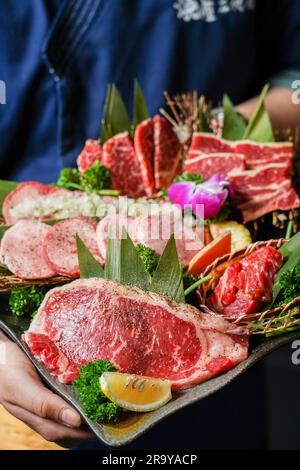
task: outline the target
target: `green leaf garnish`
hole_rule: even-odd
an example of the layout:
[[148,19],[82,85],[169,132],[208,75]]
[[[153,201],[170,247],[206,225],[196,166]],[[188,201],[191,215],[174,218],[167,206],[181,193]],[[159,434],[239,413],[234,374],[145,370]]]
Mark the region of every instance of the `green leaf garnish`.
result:
[[174,236],[172,234],[159,261],[158,266],[153,276],[150,288],[151,291],[171,298],[178,302],[184,302],[185,300],[183,284],[183,278],[182,267],[179,261]]
[[157,267],[159,259],[159,257],[156,252],[152,249],[140,243],[135,246],[136,250],[142,260],[145,269],[147,273],[149,273],[151,277],[154,273]]
[[291,272],[300,260],[300,231],[294,236],[278,250],[283,256],[287,260],[282,267],[276,275],[275,280],[274,286],[273,293],[272,305],[274,305],[277,298],[281,292],[283,288],[282,280],[286,276],[288,272]]
[[91,419],[96,422],[116,422],[120,414],[121,409],[107,398],[102,391],[99,385],[99,379],[104,372],[112,372],[117,370],[114,365],[108,361],[99,360],[88,364],[80,368],[80,377],[75,380],[72,385],[75,387],[79,395],[85,414]]
[[183,283],[183,275],[181,263],[179,263],[174,235],[171,236],[159,261],[151,281],[151,276],[147,271],[144,262],[125,229],[123,227],[122,240],[118,239],[110,233],[107,250],[105,269],[103,270],[84,244],[77,235],[77,246],[81,278],[89,278],[94,277],[105,278],[123,284],[136,286],[144,290],[149,290],[171,298],[178,302],[185,302]]
[[223,138],[229,140],[234,141],[241,140],[246,130],[246,124],[240,115],[236,111],[232,102],[226,93],[223,98],[224,121],[223,132]]
[[83,242],[77,234],[76,239],[78,259],[79,263],[80,273],[80,277],[85,279],[90,278],[104,278],[104,271],[98,262],[91,253]]
[[0,180],[0,207],[1,207],[0,211],[2,215],[2,208],[4,200],[9,194],[11,191],[17,187],[19,183],[10,181],[2,180]]
[[111,95],[111,90],[112,88],[110,84],[107,86],[107,90],[104,105],[102,116],[102,125],[101,129],[100,140],[102,145],[111,137],[112,137],[111,129],[109,129],[108,124],[109,114],[109,110]]
[[105,278],[117,282],[121,283],[121,240],[114,236],[111,231],[108,243],[106,256],[105,269],[104,267]]
[[149,114],[145,99],[143,93],[139,84],[137,80],[135,80],[134,83],[134,100],[133,121],[133,130],[134,128],[134,131],[138,124],[149,118]]
[[31,286],[29,287],[19,286],[12,289],[9,298],[9,305],[12,313],[17,316],[25,316],[33,318],[37,312],[38,309],[43,301],[46,294],[53,286]]
[[0,240],[2,239],[5,233],[10,227],[11,226],[0,226]]
[[150,285],[150,276],[145,270],[143,262],[136,249],[131,239],[127,233],[125,229],[123,229],[121,242],[120,271],[120,281],[122,284],[136,286],[143,290],[148,290]]
[[265,143],[268,142],[274,142],[275,140],[272,126],[269,115],[265,107],[264,101],[266,96],[269,89],[269,85],[266,85],[263,90],[261,94],[255,111],[250,120],[244,135],[243,138],[244,139]]
[[129,134],[131,130],[130,118],[123,100],[115,84],[108,87],[107,96],[105,102],[103,118],[102,129],[104,129],[104,136],[101,135],[101,141],[102,145],[108,139],[119,133],[125,132],[126,130]]
[[199,132],[203,132],[212,133],[212,131],[208,123],[208,121],[205,113],[203,109],[204,107],[205,101],[205,97],[203,96],[201,96],[199,100],[198,107],[198,130]]

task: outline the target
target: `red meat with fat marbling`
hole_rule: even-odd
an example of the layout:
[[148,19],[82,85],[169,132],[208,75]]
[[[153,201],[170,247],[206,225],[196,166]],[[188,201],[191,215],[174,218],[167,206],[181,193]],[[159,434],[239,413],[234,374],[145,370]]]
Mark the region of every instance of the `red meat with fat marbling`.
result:
[[24,339],[31,350],[62,382],[69,383],[76,375],[76,368],[99,359],[112,361],[120,372],[133,373],[170,380],[174,389],[185,388],[204,381],[244,360],[248,353],[248,331],[228,322],[219,316],[199,312],[195,307],[185,304],[179,304],[150,292],[146,292],[134,287],[121,285],[105,279],[81,279],[59,288],[54,289],[47,294]]
[[190,173],[195,173],[200,175],[206,180],[217,174],[224,178],[227,177],[230,172],[234,170],[246,170],[245,158],[242,154],[224,153],[212,153],[210,154],[203,154],[197,157],[185,160],[185,172]]
[[77,165],[79,170],[81,174],[83,173],[94,164],[95,160],[96,161],[102,162],[102,152],[103,154],[102,148],[99,142],[99,141],[94,140],[91,139],[87,140],[83,149],[77,159]]
[[154,173],[156,189],[166,188],[170,186],[178,170],[178,166],[180,161],[180,154],[181,148],[179,140],[169,123],[161,116],[158,115],[153,118],[154,128]]
[[253,169],[261,167],[271,163],[284,163],[289,167],[289,173],[292,169],[294,153],[294,148],[292,143],[288,142],[283,143],[261,144],[254,142],[246,141],[244,142],[237,142],[235,150],[236,152],[244,155],[246,160],[247,167]]
[[223,315],[233,318],[244,316],[259,312],[263,304],[271,300],[275,276],[281,267],[283,262],[283,257],[280,252],[269,246],[260,249],[247,256],[240,261],[237,261],[228,266],[219,281],[214,291],[207,300],[207,305],[215,311]]
[[234,142],[231,142],[221,139],[213,134],[197,132],[193,134],[192,142],[189,150],[188,157],[189,159],[197,157],[203,154],[220,153],[231,153],[231,154],[235,152],[235,146]]
[[145,189],[147,196],[152,196],[155,192],[154,169],[154,123],[152,119],[148,119],[137,125],[134,136],[134,144],[137,157],[141,167],[142,177],[144,184]]
[[112,180],[113,188],[121,191],[122,194],[134,198],[145,196],[146,194],[142,173],[141,165],[137,157],[132,140],[127,132],[124,132],[113,137],[106,142],[103,148],[103,164],[109,169]]
[[243,218],[245,223],[258,218],[270,212],[278,210],[288,210],[300,207],[299,198],[295,190],[292,186],[292,182],[289,176],[289,166],[284,163],[275,163],[269,164],[251,171],[234,171],[230,173],[230,181],[235,193],[236,201],[239,208],[243,214]]

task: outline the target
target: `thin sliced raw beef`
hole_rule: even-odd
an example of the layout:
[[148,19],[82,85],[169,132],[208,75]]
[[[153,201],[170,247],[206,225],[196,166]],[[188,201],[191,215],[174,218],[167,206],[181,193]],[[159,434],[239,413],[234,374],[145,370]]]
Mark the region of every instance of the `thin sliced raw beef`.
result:
[[84,173],[87,169],[91,167],[95,161],[102,161],[102,148],[99,142],[99,141],[94,140],[91,139],[87,140],[83,149],[77,159],[77,165],[80,172],[80,173]]
[[283,262],[283,257],[280,252],[271,247],[264,247],[252,253],[240,261],[237,261],[228,266],[220,279],[216,288],[207,301],[207,305],[215,311],[229,317],[234,318],[259,312],[264,303],[271,301],[275,275],[281,267]]
[[12,213],[12,209],[16,206],[22,203],[27,200],[35,200],[40,197],[54,197],[61,194],[64,194],[69,191],[64,189],[52,187],[33,181],[20,183],[4,200],[2,210],[5,221],[7,225],[12,225],[17,222],[20,218]]
[[253,196],[250,199],[239,204],[239,208],[243,214],[243,218],[245,223],[258,219],[268,213],[279,210],[282,211],[287,211],[299,208],[300,206],[300,202],[299,197],[295,190],[291,185],[291,181],[287,180],[282,182],[276,190],[270,191],[266,188],[266,193]]
[[275,163],[250,171],[235,171],[230,174],[230,181],[235,193],[236,201],[239,208],[242,212],[245,223],[256,219],[270,212],[278,210],[289,210],[300,207],[300,201],[298,196],[292,185],[291,179],[288,175],[289,171],[289,167],[284,163]]
[[156,189],[167,188],[172,183],[178,169],[181,148],[179,140],[169,123],[161,116],[158,115],[153,118],[154,126],[154,142],[155,146],[154,155],[154,165],[155,183]]
[[124,227],[134,243],[138,243],[136,239],[136,235],[135,224],[137,219],[119,214],[112,214],[105,217],[99,222],[97,226],[96,235],[98,246],[99,251],[104,261],[106,258],[107,247],[110,236],[111,235],[115,236],[117,239],[121,239],[122,233]]
[[100,264],[104,264],[103,258],[100,255],[96,238],[96,230],[97,222],[89,217],[80,216],[59,222],[52,226],[50,230],[46,234],[43,240],[43,253],[44,257],[51,268],[58,274],[70,277],[78,277],[80,274],[77,251],[76,238],[77,233],[81,239]]
[[203,226],[192,227],[188,222],[184,223],[182,218],[178,219],[173,214],[158,214],[154,215],[141,217],[136,220],[135,227],[136,228],[135,237],[137,241],[154,250],[158,255],[162,254],[167,243],[171,235],[174,234],[179,260],[183,266],[187,266],[191,260],[204,246],[204,231]]
[[283,163],[287,164],[291,172],[292,169],[294,153],[294,149],[293,144],[288,142],[284,143],[261,144],[253,142],[246,141],[244,142],[237,142],[236,147],[236,152],[244,155],[246,159],[246,164],[250,169],[254,169],[272,163]]
[[124,132],[113,137],[106,142],[103,148],[103,163],[110,171],[111,176],[114,189],[120,190],[122,194],[135,198],[141,197],[146,195],[142,172],[141,165],[137,158],[133,143],[128,133]]
[[7,266],[10,271],[17,276],[24,279],[41,279],[53,277],[56,274],[43,257],[42,244],[43,238],[52,229],[48,225],[38,221],[28,220],[18,222],[6,231],[1,242],[0,255],[1,263]]
[[254,170],[238,171],[233,171],[229,174],[230,180],[236,195],[239,200],[261,193],[265,193],[269,190],[275,190],[282,181],[289,180],[289,167],[284,163],[273,163]]
[[58,379],[67,384],[74,378],[74,368],[99,359],[112,361],[120,372],[133,373],[170,380],[174,389],[185,388],[204,381],[234,366],[246,358],[248,354],[248,331],[230,323],[217,315],[199,312],[195,307],[185,304],[179,304],[153,293],[143,291],[135,287],[121,285],[105,279],[81,279],[49,292],[46,296],[24,339],[36,357],[44,362]]
[[233,170],[246,170],[245,158],[242,154],[224,153],[212,153],[210,154],[203,154],[195,158],[192,158],[185,161],[185,171],[189,173],[195,173],[200,175],[206,180],[217,174],[224,178]]
[[148,119],[141,123],[136,127],[134,138],[134,144],[137,157],[140,163],[142,175],[143,180],[145,189],[147,196],[151,196],[155,193],[154,170],[154,124],[152,119]]
[[188,159],[197,157],[202,154],[227,153],[231,153],[231,154],[235,152],[235,144],[232,142],[226,141],[217,136],[214,135],[214,134],[197,132],[193,134],[192,142],[189,150]]

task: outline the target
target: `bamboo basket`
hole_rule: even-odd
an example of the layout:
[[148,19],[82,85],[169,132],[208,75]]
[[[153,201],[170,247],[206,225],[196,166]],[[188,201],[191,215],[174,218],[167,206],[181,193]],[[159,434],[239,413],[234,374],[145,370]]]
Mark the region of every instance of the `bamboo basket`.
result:
[[[281,331],[300,327],[300,296],[291,302],[271,310],[268,310],[247,316],[243,316],[233,319],[225,318],[241,326],[248,328],[251,334],[258,335],[271,335],[279,334]],[[250,245],[244,250],[226,255],[217,259],[200,275],[201,279],[213,273],[213,278],[209,281],[199,287],[197,292],[199,297],[202,310],[208,313],[216,313],[206,306],[206,301],[207,297],[215,288],[220,278],[228,266],[234,262],[242,259],[261,248],[267,246],[271,246],[276,249],[280,248],[287,241],[284,239],[273,240],[258,242]]]
[[48,279],[38,280],[25,280],[18,277],[14,275],[4,274],[0,274],[0,294],[8,294],[13,288],[18,287],[42,286],[47,286],[51,287],[53,285],[61,284],[72,281],[72,279],[62,276],[56,276]]

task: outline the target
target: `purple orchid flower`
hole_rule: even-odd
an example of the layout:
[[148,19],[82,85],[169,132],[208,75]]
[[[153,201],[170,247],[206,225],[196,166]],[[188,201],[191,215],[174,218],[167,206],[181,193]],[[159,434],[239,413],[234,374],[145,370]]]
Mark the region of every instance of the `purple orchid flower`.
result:
[[193,182],[180,182],[172,184],[169,188],[167,192],[171,202],[177,205],[183,209],[189,207],[198,217],[202,218],[202,206],[204,206],[204,219],[213,218],[217,216],[228,196],[232,197],[234,196],[233,191],[228,180],[218,175],[213,176],[213,177],[201,184],[197,184]]

